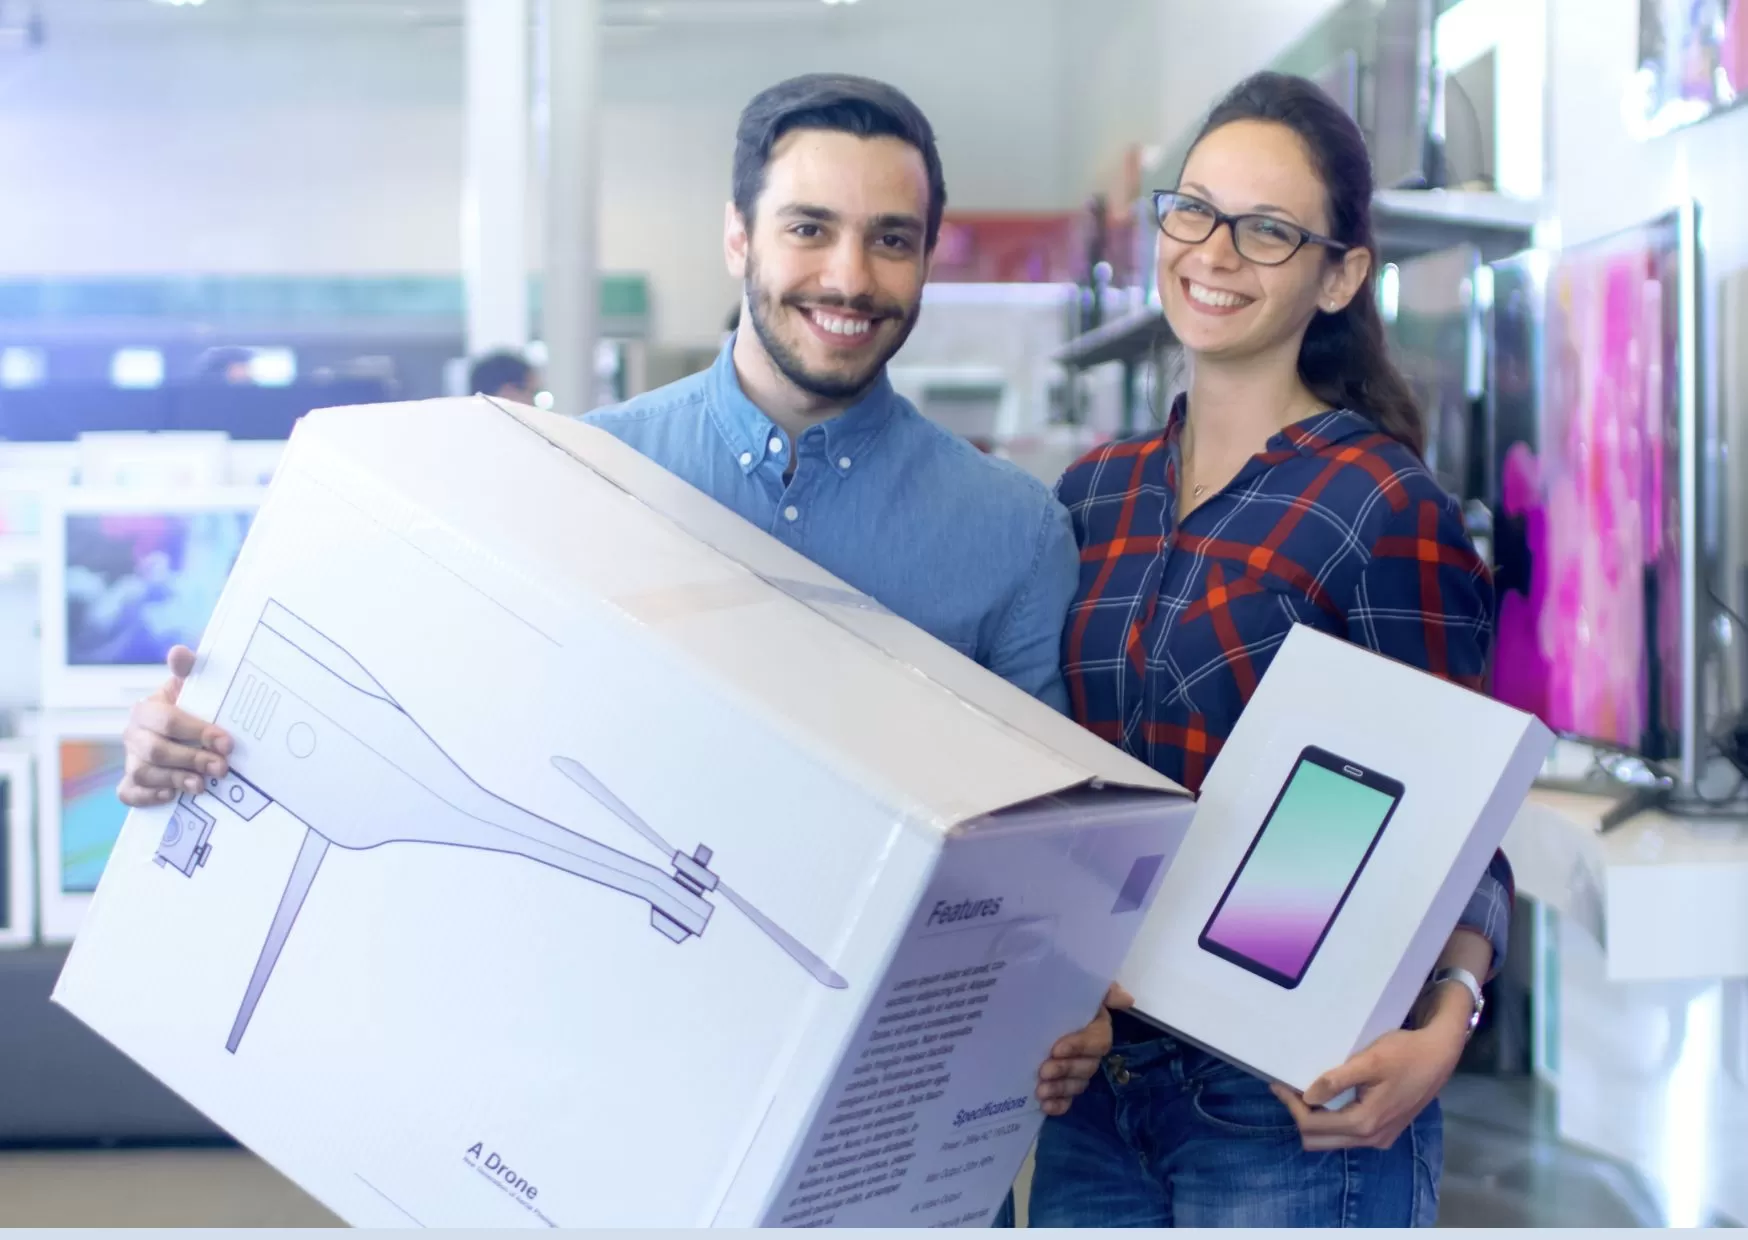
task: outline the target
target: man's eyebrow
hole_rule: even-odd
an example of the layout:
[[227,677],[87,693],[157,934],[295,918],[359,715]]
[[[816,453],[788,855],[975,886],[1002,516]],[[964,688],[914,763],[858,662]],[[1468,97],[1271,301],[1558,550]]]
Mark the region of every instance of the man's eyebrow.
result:
[[[806,220],[818,223],[838,223],[843,220],[841,214],[829,208],[809,203],[793,203],[782,206],[776,213],[781,217]],[[869,229],[912,232],[921,232],[925,226],[919,217],[906,213],[886,213],[873,217],[868,224]]]
[[840,218],[837,212],[825,207],[803,203],[783,205],[776,213],[782,216],[807,219],[817,222],[835,222]]
[[919,232],[923,230],[923,222],[918,216],[902,213],[890,213],[874,217],[870,224],[874,229]]

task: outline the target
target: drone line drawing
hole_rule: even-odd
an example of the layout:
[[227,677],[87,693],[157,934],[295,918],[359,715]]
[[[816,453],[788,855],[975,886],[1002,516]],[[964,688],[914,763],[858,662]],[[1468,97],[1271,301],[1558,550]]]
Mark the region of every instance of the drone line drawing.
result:
[[[727,900],[821,985],[846,989],[847,981],[714,873],[712,849],[700,844],[689,855],[674,848],[582,764],[564,755],[550,758],[555,769],[667,857],[664,864],[648,863],[510,803],[476,783],[350,653],[273,599],[268,601],[216,714],[234,738],[227,775],[207,780],[206,793],[239,819],[250,822],[275,803],[305,827],[305,835],[225,1046],[235,1054],[330,845],[362,853],[388,844],[429,844],[519,856],[646,902],[652,927],[677,946],[703,933],[715,910],[712,893]],[[176,803],[155,854],[155,862],[192,879],[208,860],[216,817],[186,793]]]

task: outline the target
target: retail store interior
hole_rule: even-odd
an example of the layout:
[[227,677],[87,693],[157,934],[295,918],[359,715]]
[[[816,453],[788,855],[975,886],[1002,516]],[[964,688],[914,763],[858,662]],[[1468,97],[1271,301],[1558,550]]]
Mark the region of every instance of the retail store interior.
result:
[[1426,465],[1456,499],[1499,592],[1489,692],[1542,720],[1560,740],[1503,844],[1516,880],[1509,955],[1448,1087],[1439,1226],[1697,1227],[1748,1223],[1748,457],[1748,69],[1748,0],[393,0],[0,0],[0,648],[0,1226],[336,1226],[341,1219],[49,999],[128,813],[117,798],[128,706],[159,686],[169,644],[196,645],[297,422],[312,409],[468,395],[472,362],[507,348],[531,365],[530,403],[570,415],[613,404],[711,366],[741,304],[721,251],[737,115],[755,92],[793,74],[841,70],[897,84],[932,118],[946,171],[948,206],[916,329],[890,364],[891,384],[927,418],[1051,485],[1082,454],[1118,438],[1157,434],[1185,369],[1156,288],[1153,191],[1170,189],[1208,107],[1243,76],[1268,67],[1312,78],[1360,123],[1374,159],[1379,303],[1391,352],[1430,418]]

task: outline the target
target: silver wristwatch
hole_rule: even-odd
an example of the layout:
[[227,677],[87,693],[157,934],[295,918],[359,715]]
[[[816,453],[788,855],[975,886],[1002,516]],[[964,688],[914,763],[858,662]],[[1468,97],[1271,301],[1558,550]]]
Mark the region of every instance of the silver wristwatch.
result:
[[1445,983],[1453,983],[1462,986],[1469,994],[1472,1001],[1472,1009],[1467,1030],[1467,1035],[1473,1035],[1480,1022],[1486,1004],[1480,981],[1470,972],[1457,966],[1438,970],[1432,975],[1422,993],[1423,997]]

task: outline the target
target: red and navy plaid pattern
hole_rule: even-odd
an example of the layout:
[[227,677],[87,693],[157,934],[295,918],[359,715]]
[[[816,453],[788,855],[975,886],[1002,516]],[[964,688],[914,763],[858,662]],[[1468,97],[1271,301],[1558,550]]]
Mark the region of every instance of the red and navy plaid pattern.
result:
[[[1465,532],[1460,509],[1412,452],[1354,412],[1332,411],[1289,427],[1179,526],[1176,519],[1183,404],[1180,400],[1163,433],[1104,446],[1073,466],[1059,484],[1059,497],[1071,513],[1081,553],[1081,585],[1064,634],[1064,669],[1076,720],[1196,792],[1293,623],[1306,624],[1472,688],[1482,686],[1491,641],[1494,599],[1490,576]],[[1510,871],[1500,856],[1471,903],[1462,923],[1486,934],[1502,956],[1511,906]]]

